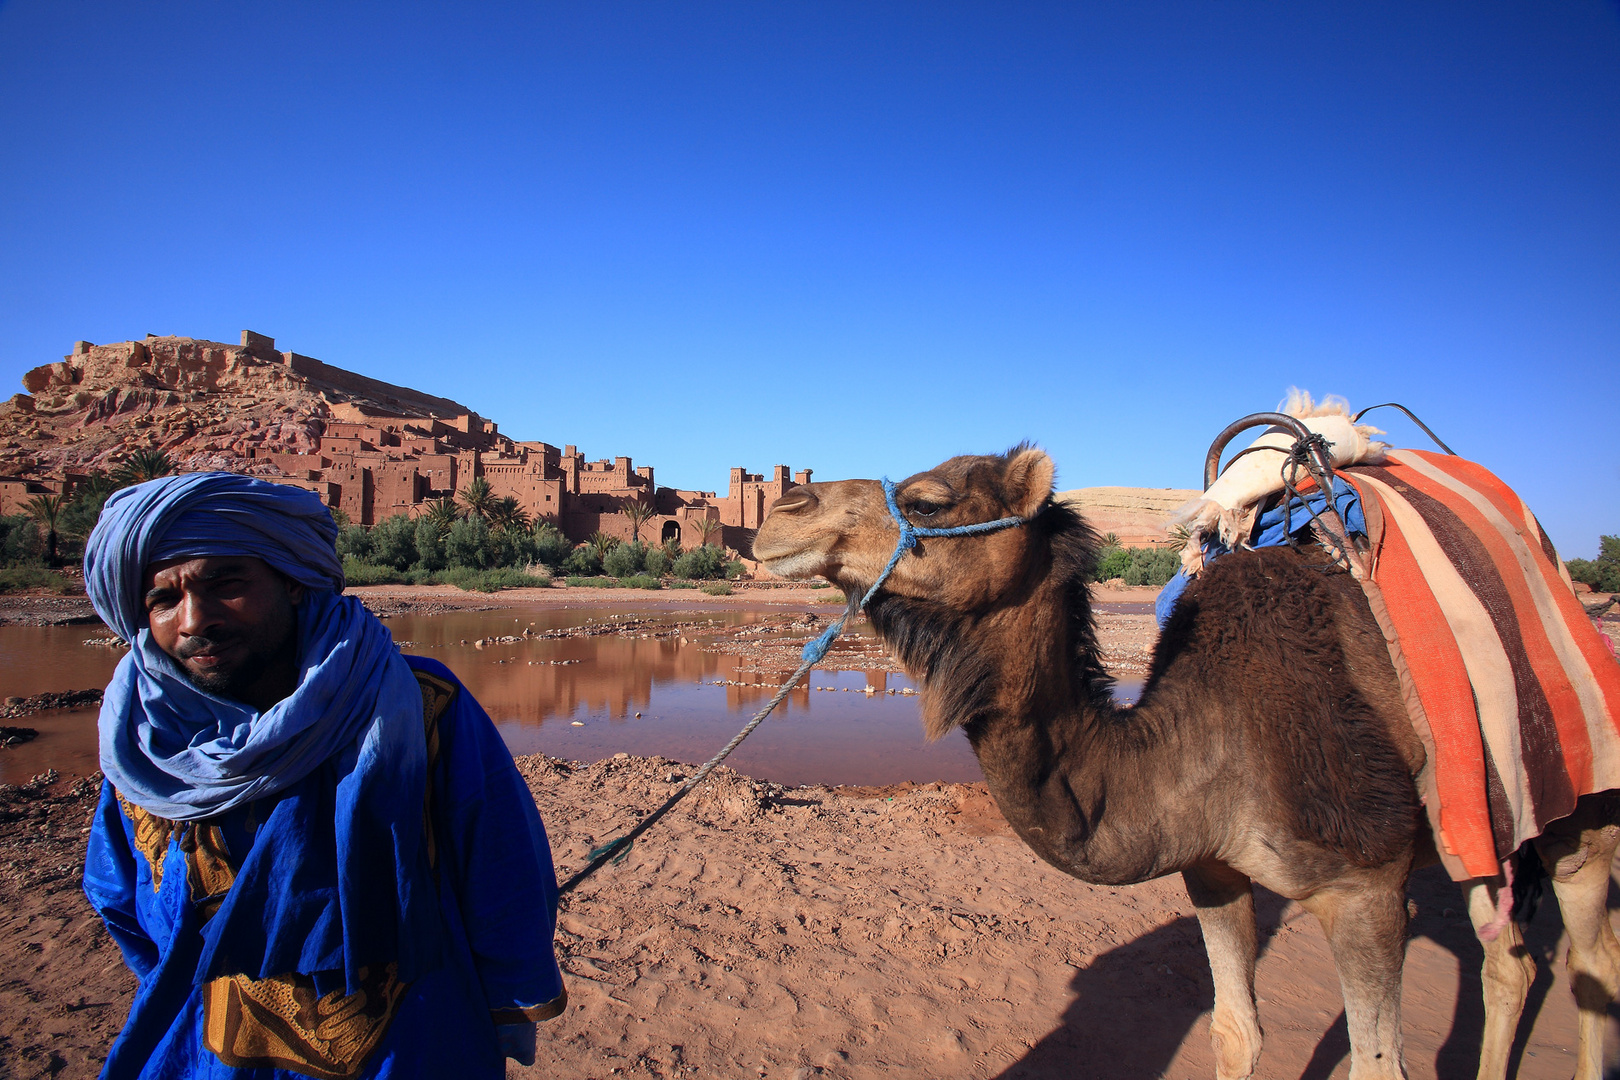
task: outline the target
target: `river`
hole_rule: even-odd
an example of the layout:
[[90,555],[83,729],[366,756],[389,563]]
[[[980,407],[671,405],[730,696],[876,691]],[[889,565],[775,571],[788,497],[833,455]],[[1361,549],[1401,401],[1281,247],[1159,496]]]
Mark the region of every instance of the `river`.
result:
[[[735,609],[694,611],[573,606],[400,616],[384,620],[405,651],[438,659],[452,669],[489,713],[512,751],[588,761],[623,752],[697,762],[707,758],[772,696],[784,677],[760,672],[744,648],[728,651],[738,629],[760,627],[781,613]],[[880,784],[981,779],[977,763],[959,730],[930,745],[923,737],[912,680],[893,672],[817,669],[727,761],[749,775],[788,784]],[[109,635],[101,625],[44,627],[0,626],[0,698],[104,686],[124,652],[119,648],[85,643]],[[96,771],[95,708],[36,713],[7,723],[40,731],[34,741],[0,750],[0,783],[18,783],[50,767],[68,777]],[[538,637],[502,644],[488,639],[585,629],[596,636]],[[847,636],[854,649],[874,644],[857,629]],[[707,624],[694,632],[668,633],[668,628],[697,621]],[[1140,684],[1121,683],[1121,698],[1133,698]],[[626,620],[646,620],[630,633],[616,630]]]

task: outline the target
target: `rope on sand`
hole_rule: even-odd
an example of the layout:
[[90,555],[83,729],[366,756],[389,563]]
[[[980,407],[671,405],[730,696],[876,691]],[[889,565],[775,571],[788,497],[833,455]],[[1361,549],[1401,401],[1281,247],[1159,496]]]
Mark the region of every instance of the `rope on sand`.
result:
[[726,744],[694,773],[679,790],[627,832],[592,850],[585,866],[559,887],[558,898],[571,892],[605,864],[623,862],[637,839],[696,787],[758,727],[826,654],[845,627],[850,617],[863,611],[906,552],[915,547],[918,538],[980,535],[1023,524],[1024,518],[1006,517],[992,521],[947,528],[918,527],[911,524],[898,509],[895,485],[884,477],[881,481],[888,510],[898,526],[900,535],[896,548],[882,572],[860,600],[816,638],[806,643],[801,654],[801,664],[764,707]]

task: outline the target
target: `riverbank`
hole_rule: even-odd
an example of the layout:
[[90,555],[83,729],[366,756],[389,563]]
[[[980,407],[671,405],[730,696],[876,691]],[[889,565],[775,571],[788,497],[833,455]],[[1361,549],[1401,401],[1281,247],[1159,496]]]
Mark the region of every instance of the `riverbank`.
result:
[[[1212,991],[1197,924],[1177,878],[1117,889],[1083,885],[1037,861],[1007,827],[982,784],[782,788],[723,769],[638,843],[622,865],[606,867],[563,902],[557,941],[571,999],[567,1014],[541,1026],[540,1057],[532,1070],[511,1066],[509,1077],[637,1078],[744,1077],[777,1080],[954,1077],[1126,1080],[1213,1075],[1206,1028]],[[0,1030],[0,1073],[21,1078],[92,1076],[127,1012],[135,984],[79,888],[94,783],[0,789]],[[1407,1062],[1414,1077],[1472,1075],[1479,1032],[1479,952],[1454,887],[1432,868],[1415,876],[1405,992]],[[1297,906],[1262,892],[1258,980],[1267,1076],[1343,1077],[1349,1065],[1337,981],[1319,928]],[[518,762],[546,819],[561,877],[581,866],[589,848],[619,834],[689,774],[693,766],[660,758],[622,757],[587,765],[527,756]],[[1534,1015],[1517,1073],[1526,1080],[1565,1078],[1573,1068],[1574,1008],[1560,971],[1555,983],[1545,969],[1530,996]],[[1555,905],[1543,904],[1529,941],[1533,956],[1552,956],[1560,934]]]

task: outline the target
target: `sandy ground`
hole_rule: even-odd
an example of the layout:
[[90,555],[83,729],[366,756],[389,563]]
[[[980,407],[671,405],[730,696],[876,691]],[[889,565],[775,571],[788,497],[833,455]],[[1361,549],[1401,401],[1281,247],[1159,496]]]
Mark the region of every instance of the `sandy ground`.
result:
[[[982,785],[935,784],[884,789],[781,788],[723,770],[640,841],[622,865],[607,867],[563,901],[558,944],[572,1000],[567,1014],[542,1026],[538,1064],[508,1075],[543,1077],[842,1077],[1193,1078],[1213,1075],[1206,1030],[1212,991],[1195,918],[1176,878],[1116,890],[1079,883],[1037,861],[1007,828]],[[0,1077],[91,1077],[127,1011],[135,984],[80,892],[79,878],[95,785],[47,776],[36,784],[0,789]],[[1480,1025],[1478,951],[1454,886],[1433,868],[1416,874],[1406,974],[1406,1061],[1413,1077],[1473,1075]],[[1336,977],[1320,929],[1296,906],[1262,892],[1259,991],[1267,1044],[1258,1075],[1316,1080],[1347,1075],[1347,1047]],[[659,759],[625,757],[586,765],[530,756],[519,760],[548,824],[562,878],[671,792],[692,766]],[[1544,961],[1520,1035],[1517,1076],[1551,1080],[1571,1074],[1575,1012],[1563,981],[1557,909],[1545,903],[1530,934],[1531,953]],[[457,593],[443,601],[413,589],[398,602],[488,605],[490,598]],[[1122,659],[1137,649],[1128,619],[1104,634]],[[782,606],[804,606],[813,590],[769,590]],[[592,590],[592,602],[627,603],[622,590]],[[1137,602],[1146,589],[1101,601]]]
[[[564,901],[557,944],[572,998],[566,1015],[544,1024],[535,1068],[510,1067],[513,1077],[845,1077],[1192,1078],[1212,1075],[1206,1025],[1212,992],[1196,921],[1175,878],[1122,889],[1085,886],[1036,861],[1008,830],[982,785],[927,785],[880,789],[780,788],[723,770],[637,844],[623,865],[605,867]],[[78,889],[85,826],[94,804],[93,783],[0,791],[0,1076],[91,1077],[128,1008],[135,984]],[[1451,885],[1432,870],[1417,875],[1406,975],[1406,1057],[1413,1077],[1472,1075],[1479,1024],[1478,950]],[[1347,1075],[1347,1048],[1335,977],[1320,931],[1297,907],[1262,892],[1259,986],[1268,1047],[1258,1075],[1311,1079]],[[548,823],[562,877],[581,866],[589,848],[616,835],[674,788],[691,767],[661,759],[622,758],[581,766],[529,756],[519,761]],[[1548,967],[1534,987],[1518,1076],[1551,1079],[1570,1075],[1575,1010]],[[1556,952],[1560,926],[1549,904],[1533,926],[1532,951],[1543,958]]]

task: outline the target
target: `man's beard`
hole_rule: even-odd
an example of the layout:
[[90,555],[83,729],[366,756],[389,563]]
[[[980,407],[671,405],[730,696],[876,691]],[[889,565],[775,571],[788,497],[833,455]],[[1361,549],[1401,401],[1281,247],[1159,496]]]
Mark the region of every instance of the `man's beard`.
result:
[[238,637],[189,636],[176,650],[181,672],[193,685],[209,693],[232,700],[241,702],[268,665],[281,658],[280,653],[291,651],[295,644],[289,639],[279,649],[271,651],[252,650],[230,669],[198,672],[186,665],[184,661],[202,652],[213,650],[221,650],[241,643]]

